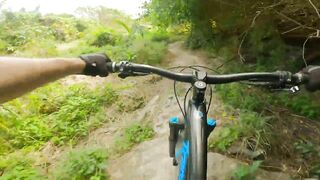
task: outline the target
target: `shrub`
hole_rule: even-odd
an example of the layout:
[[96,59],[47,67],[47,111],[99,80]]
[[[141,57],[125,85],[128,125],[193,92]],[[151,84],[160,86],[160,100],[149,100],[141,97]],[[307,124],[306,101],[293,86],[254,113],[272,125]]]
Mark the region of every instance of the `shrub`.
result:
[[294,112],[312,119],[315,119],[319,117],[320,113],[319,108],[320,108],[320,104],[314,99],[312,94],[302,93],[293,95],[285,94],[287,93],[282,93],[275,98],[273,99],[274,104],[283,105],[290,109]]
[[7,53],[8,43],[5,41],[0,39],[0,54],[4,54]]
[[87,149],[79,150],[75,150],[70,152],[66,154],[62,161],[58,163],[57,169],[53,172],[52,176],[57,180],[67,180],[71,179],[84,180],[88,179],[95,180],[102,180],[107,178],[106,167],[106,163],[108,155],[106,149],[100,148],[89,148]]
[[153,129],[148,125],[133,124],[125,129],[123,137],[116,141],[116,144],[113,150],[116,153],[123,153],[131,149],[134,145],[150,139],[155,135],[155,133]]
[[152,41],[161,42],[168,42],[170,37],[168,33],[169,32],[163,31],[157,31],[159,32],[155,32],[151,33],[151,39]]
[[269,106],[284,106],[296,113],[300,114],[312,119],[316,119],[320,114],[319,110],[320,106],[313,97],[315,95],[308,93],[288,94],[288,92],[279,93],[281,92],[273,93],[257,88],[246,85],[238,84],[233,84],[221,85],[217,86],[217,91],[222,98],[226,103],[231,105],[237,108],[255,111],[258,112],[262,112],[264,107]]
[[114,45],[115,43],[115,39],[111,33],[107,32],[101,32],[98,34],[96,34],[96,38],[91,44],[91,45],[101,47],[107,45]]
[[94,31],[90,32],[88,36],[87,34],[86,40],[87,38],[87,43],[93,46],[100,47],[102,47],[108,45],[115,45],[117,41],[121,39],[121,38],[119,35],[104,27],[96,27]]
[[233,178],[236,180],[251,180],[255,179],[255,175],[259,167],[262,162],[260,161],[254,161],[252,165],[250,166],[242,165],[237,168],[233,173]]
[[136,56],[134,52],[130,49],[130,44],[128,44],[122,43],[124,44],[119,44],[116,46],[104,46],[106,54],[114,61],[134,61],[134,60]]
[[135,55],[134,61],[138,63],[153,64],[157,64],[161,63],[162,60],[165,54],[166,54],[167,48],[166,44],[163,42],[154,42],[150,40],[146,40],[142,39],[143,40],[135,40],[131,48],[132,51]]
[[256,110],[254,111],[262,110],[267,100],[269,100],[264,97],[268,95],[262,95],[258,96],[258,93],[266,93],[255,89],[251,88],[247,85],[237,84],[238,83],[234,83],[232,84],[220,85],[216,87],[217,91],[224,101],[229,104],[236,108],[244,109],[249,110]]
[[20,154],[13,154],[5,157],[1,157],[0,164],[0,174],[2,174],[1,178],[0,179],[4,180],[19,179],[33,180],[34,178],[35,180],[39,179],[39,180],[44,178],[43,176],[37,168],[33,166],[33,161],[24,155]]
[[17,50],[14,54],[17,56],[30,57],[54,57],[58,55],[58,51],[56,47],[56,43],[51,39],[47,38],[49,39],[37,40],[31,40],[27,43],[25,44],[21,50]]
[[90,89],[84,85],[73,85],[69,87],[64,86],[58,83],[54,83],[31,93],[31,94],[5,104],[3,106],[0,110],[0,122],[4,122],[3,126],[7,127],[9,131],[4,131],[4,138],[8,141],[10,145],[16,148],[25,148],[29,146],[34,148],[38,148],[46,142],[50,140],[59,145],[61,145],[67,142],[73,143],[76,138],[86,135],[89,129],[93,127],[98,123],[106,120],[105,118],[101,119],[89,119],[93,116],[103,110],[103,106],[109,105],[117,99],[117,94],[110,86],[100,87],[96,89]]
[[209,147],[212,148],[216,148],[219,150],[224,151],[228,149],[232,143],[239,139],[243,138],[242,140],[248,139],[249,138],[253,138],[255,139],[257,143],[257,147],[262,147],[266,144],[268,144],[268,138],[269,138],[267,133],[268,125],[267,127],[268,122],[268,118],[262,116],[254,112],[250,111],[241,111],[240,114],[239,119],[237,119],[225,125],[224,129],[223,129],[216,134],[214,140],[209,143]]

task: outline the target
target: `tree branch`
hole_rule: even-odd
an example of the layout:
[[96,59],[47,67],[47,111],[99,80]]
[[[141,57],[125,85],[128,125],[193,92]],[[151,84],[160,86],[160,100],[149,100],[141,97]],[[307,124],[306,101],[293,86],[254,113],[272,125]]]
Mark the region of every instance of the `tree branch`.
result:
[[315,10],[320,20],[320,14],[317,8],[314,3],[310,0],[308,0],[311,5]]

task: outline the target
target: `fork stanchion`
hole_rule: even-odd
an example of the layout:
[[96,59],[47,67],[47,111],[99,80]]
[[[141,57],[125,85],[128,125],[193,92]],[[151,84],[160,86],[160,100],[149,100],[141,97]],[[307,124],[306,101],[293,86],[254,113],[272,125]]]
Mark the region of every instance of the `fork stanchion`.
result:
[[178,117],[172,117],[171,119],[170,117],[169,124],[170,131],[169,138],[169,154],[173,159],[173,165],[177,165],[176,155],[175,150],[178,139],[179,133],[179,131],[184,129],[184,124],[181,122],[180,122]]

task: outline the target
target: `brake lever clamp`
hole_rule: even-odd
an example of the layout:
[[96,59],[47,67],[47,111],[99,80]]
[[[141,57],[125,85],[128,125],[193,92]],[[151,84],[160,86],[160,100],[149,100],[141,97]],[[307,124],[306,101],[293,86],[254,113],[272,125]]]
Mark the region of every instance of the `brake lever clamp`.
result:
[[287,84],[292,82],[292,73],[285,71],[278,71],[279,75],[280,73],[280,78],[279,80],[280,84]]
[[118,77],[124,79],[127,77],[132,76],[132,73],[134,73],[130,70],[129,70],[128,66],[131,64],[127,61],[123,61],[119,62],[119,72]]
[[130,76],[144,76],[149,74],[150,73],[138,72],[133,72],[130,67],[131,65],[131,63],[127,61],[122,61],[118,63],[120,64],[119,67],[119,72],[118,77],[124,79]]
[[278,89],[274,89],[272,90],[285,91],[292,93],[295,93],[300,91],[300,90],[299,86],[288,85],[292,83],[293,74],[289,72],[283,71],[277,71],[280,73],[280,77],[278,87]]

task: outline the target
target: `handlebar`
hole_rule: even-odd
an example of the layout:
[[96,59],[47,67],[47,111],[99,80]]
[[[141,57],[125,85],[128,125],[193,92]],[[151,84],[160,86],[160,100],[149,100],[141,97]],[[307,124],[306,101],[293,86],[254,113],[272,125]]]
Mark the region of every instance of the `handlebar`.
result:
[[[222,84],[240,81],[264,82],[277,83],[275,84],[290,85],[295,86],[307,83],[309,78],[304,74],[300,73],[292,74],[291,72],[283,71],[278,71],[274,72],[262,72],[242,73],[222,75],[206,75],[203,80],[205,82],[208,84]],[[125,61],[120,62],[113,62],[107,63],[107,68],[110,73],[119,73],[119,77],[124,78],[131,76],[139,76],[151,74],[156,74],[167,78],[173,80],[181,82],[189,83],[193,83],[197,81],[195,75],[190,73],[180,73],[174,72],[164,69],[148,65],[132,63]]]

